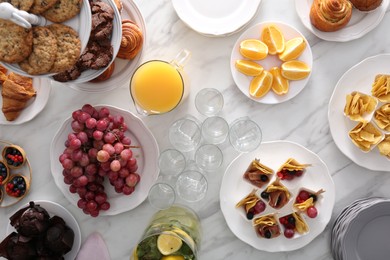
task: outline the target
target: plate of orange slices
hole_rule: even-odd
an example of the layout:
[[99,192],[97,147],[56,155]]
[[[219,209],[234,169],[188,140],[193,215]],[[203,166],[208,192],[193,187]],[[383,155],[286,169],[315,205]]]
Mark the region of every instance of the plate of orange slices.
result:
[[284,102],[294,97],[301,92],[309,80],[311,74],[313,63],[313,59],[311,49],[307,40],[298,30],[291,26],[280,22],[268,21],[254,25],[241,34],[237,40],[232,51],[230,63],[231,71],[234,80],[237,86],[244,95],[257,102],[267,104],[275,104]]

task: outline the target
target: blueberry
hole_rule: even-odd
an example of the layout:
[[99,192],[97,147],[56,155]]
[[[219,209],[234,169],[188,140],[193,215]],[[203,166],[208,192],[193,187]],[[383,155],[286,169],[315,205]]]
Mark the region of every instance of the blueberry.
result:
[[264,237],[268,239],[270,239],[272,235],[270,231],[268,230],[266,230],[264,234]]
[[267,182],[268,180],[268,176],[264,175],[260,175],[262,176],[260,178],[262,182]]
[[309,197],[310,199],[310,197],[313,198],[313,202],[316,202],[317,200],[317,196],[314,194],[310,194]]
[[17,188],[20,190],[24,190],[25,188],[25,184],[23,183],[18,185],[17,184]]
[[261,194],[261,197],[264,199],[268,199],[269,197],[269,193],[268,193],[265,191],[264,190]]
[[253,219],[254,215],[254,213],[250,211],[249,211],[246,216],[248,220],[249,220]]
[[292,216],[291,215],[288,219],[288,223],[293,224],[295,224],[295,218]]

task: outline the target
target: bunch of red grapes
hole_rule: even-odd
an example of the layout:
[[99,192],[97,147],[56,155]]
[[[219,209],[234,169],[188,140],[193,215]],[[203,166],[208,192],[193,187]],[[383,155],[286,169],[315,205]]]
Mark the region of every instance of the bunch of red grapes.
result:
[[103,183],[106,176],[108,177],[110,184],[114,186],[116,192],[128,195],[132,194],[140,180],[140,175],[136,173],[138,167],[136,158],[134,158],[131,148],[138,148],[131,145],[131,139],[125,135],[127,126],[122,115],[111,115],[109,109],[105,107],[97,109],[89,104],[85,104],[82,108],[73,112],[71,127],[73,132],[69,133],[65,145],[65,149],[59,158],[63,168],[64,182],[69,185],[69,189],[71,193],[77,193],[80,198],[77,203],[84,213],[97,218],[100,210],[108,210],[110,207],[104,187]]

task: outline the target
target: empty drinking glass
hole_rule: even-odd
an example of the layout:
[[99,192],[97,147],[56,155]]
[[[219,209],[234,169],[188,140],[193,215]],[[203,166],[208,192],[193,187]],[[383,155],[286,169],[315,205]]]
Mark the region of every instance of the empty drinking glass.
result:
[[206,118],[202,124],[201,130],[204,140],[208,143],[215,144],[219,144],[224,142],[229,132],[229,126],[225,119],[221,117],[217,116],[214,116]]
[[148,196],[148,200],[152,207],[153,207],[157,209],[165,209],[170,207],[174,203],[176,198],[175,191],[173,187],[166,183],[160,182],[158,182],[153,185],[149,191]]
[[245,153],[250,152],[256,149],[261,144],[262,138],[262,133],[260,127],[253,121],[247,117],[243,117],[236,120],[232,123],[229,132],[229,140],[232,145],[237,151]]
[[199,126],[195,118],[189,117],[184,117],[174,122],[171,126],[169,130],[169,139],[172,145],[177,149],[183,152],[189,152],[196,149],[196,148],[200,142],[201,138],[201,131]]
[[176,176],[184,170],[186,166],[186,159],[183,153],[182,154],[179,150],[173,149],[167,149],[160,153],[158,164],[159,164],[159,166],[160,172],[163,174]]
[[218,168],[222,165],[223,159],[223,154],[219,147],[215,145],[211,144],[205,144],[198,148],[195,154],[195,159],[196,163],[199,167],[200,168],[206,171],[216,170]]
[[204,175],[198,171],[194,170],[187,170],[180,174],[176,182],[176,191],[179,197],[188,202],[195,202],[199,201],[205,197],[208,188],[208,184],[206,179]]
[[195,98],[195,105],[199,113],[206,116],[212,116],[217,114],[222,110],[224,103],[223,95],[216,89],[212,88],[204,88],[198,92]]

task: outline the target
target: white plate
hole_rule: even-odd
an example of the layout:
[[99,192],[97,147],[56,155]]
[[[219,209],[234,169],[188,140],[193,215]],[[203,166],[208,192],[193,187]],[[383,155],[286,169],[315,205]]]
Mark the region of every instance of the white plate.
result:
[[[43,200],[35,200],[34,203],[44,208],[49,214],[52,218],[55,214],[60,217],[65,221],[66,225],[72,229],[74,233],[74,242],[71,251],[64,255],[65,260],[74,260],[77,255],[81,245],[81,233],[80,228],[76,220],[70,212],[65,208],[59,204],[51,201]],[[8,221],[7,229],[6,233],[9,234],[15,230]],[[18,210],[22,208],[26,207],[30,204],[26,204],[18,209]]]
[[173,7],[181,20],[194,30],[202,34],[209,36],[225,36],[236,32],[243,28],[255,15],[259,7],[261,0],[243,0],[239,1],[233,0],[216,0],[212,1],[204,0],[172,0]]
[[143,33],[143,46],[139,54],[132,60],[128,60],[117,58],[114,60],[115,64],[115,69],[113,75],[107,80],[102,82],[94,83],[88,82],[77,84],[72,84],[75,82],[69,82],[68,85],[72,88],[79,90],[90,92],[100,92],[109,91],[119,87],[123,85],[127,81],[129,81],[132,74],[140,63],[146,43],[146,28],[145,21],[138,7],[134,1],[122,1],[123,6],[122,15],[122,19],[129,19],[135,22],[139,26]]
[[[81,43],[81,53],[84,50],[89,40],[91,24],[92,23],[91,18],[91,11],[89,3],[89,0],[84,0],[79,14],[73,18],[69,20],[62,23],[71,27],[78,33]],[[29,77],[48,77],[53,75],[56,73],[50,73],[39,75],[31,75],[27,73],[20,68],[18,64],[11,64],[3,62],[4,67],[17,73]],[[53,22],[47,21],[47,26]]]
[[344,110],[346,95],[351,93],[353,91],[359,91],[367,94],[371,94],[371,86],[377,74],[390,74],[390,54],[383,54],[371,57],[370,57],[362,61],[351,68],[346,72],[344,74],[337,83],[330,100],[328,110],[328,117],[331,133],[334,141],[340,150],[350,159],[357,164],[368,169],[376,171],[389,171],[390,167],[390,161],[384,156],[379,154],[379,150],[375,148],[371,151],[367,153],[361,151],[358,147],[353,144],[348,135],[348,133],[357,123],[344,116]]
[[[322,232],[330,220],[335,200],[335,187],[332,179],[325,164],[317,155],[300,145],[292,142],[284,141],[276,141],[270,142],[262,143],[258,149],[253,152],[240,155],[229,165],[223,177],[220,193],[220,206],[226,221],[232,232],[241,240],[257,249],[271,252],[295,250],[306,245]],[[275,171],[290,157],[295,158],[298,162],[312,164],[302,176],[291,181],[282,181],[292,194],[292,199],[283,208],[276,210],[267,205],[266,209],[261,215],[273,213],[277,212],[279,217],[292,213],[292,205],[301,187],[315,191],[322,189],[326,190],[316,204],[318,211],[318,216],[312,219],[308,218],[306,214],[302,214],[306,221],[310,229],[308,233],[292,239],[285,238],[283,234],[273,239],[267,239],[258,237],[251,221],[247,220],[240,210],[235,207],[236,203],[252,191],[255,187],[243,179],[243,175],[251,161],[257,158],[264,164]],[[276,172],[270,182],[275,181]]]
[[[116,193],[113,186],[110,185],[106,179],[105,183],[105,190],[107,194],[110,205],[110,209],[106,211],[100,211],[99,215],[115,215],[135,208],[145,200],[151,187],[157,179],[159,173],[157,164],[158,160],[159,150],[157,143],[154,137],[142,120],[130,112],[108,105],[97,105],[96,108],[107,107],[113,116],[119,114],[123,116],[125,122],[129,128],[125,134],[130,137],[134,146],[140,146],[140,148],[132,148],[133,156],[137,159],[138,167],[137,173],[141,175],[141,180],[131,195],[127,195]],[[68,185],[64,183],[62,174],[63,168],[59,161],[59,157],[65,148],[64,143],[67,138],[68,134],[72,132],[71,125],[72,118],[70,117],[65,121],[52,140],[50,151],[51,170],[55,183],[69,201],[76,207],[79,199],[79,195],[70,193]]]
[[390,220],[390,201],[387,200],[376,203],[364,209],[358,213],[356,217],[351,220],[343,238],[343,245],[342,249],[343,259],[349,260],[380,259],[388,259],[390,249],[388,245],[389,239],[388,235],[390,231],[390,227],[388,224]]
[[[50,95],[51,89],[51,80],[46,78],[33,78],[33,87],[35,88],[37,95],[30,100],[27,105],[18,117],[13,121],[7,121],[3,113],[0,113],[0,125],[18,125],[27,122],[31,120],[41,112],[46,105],[48,101]],[[0,97],[0,106],[1,108],[4,100]],[[0,89],[1,91],[1,86]]]
[[[277,95],[271,90],[262,98],[254,98],[249,95],[249,86],[253,77],[244,75],[235,68],[235,60],[246,59],[240,54],[239,49],[240,43],[244,40],[253,38],[258,39],[260,38],[262,29],[269,24],[275,24],[282,32],[286,41],[296,37],[302,37],[306,42],[306,47],[304,51],[298,59],[308,64],[311,69],[313,69],[313,59],[311,49],[309,43],[305,38],[298,30],[291,26],[280,22],[268,21],[257,24],[249,28],[244,32],[241,35],[237,40],[232,51],[230,63],[231,72],[234,80],[237,86],[244,95],[257,102],[267,104],[277,104],[291,99],[301,92],[309,80],[310,76],[302,80],[293,81],[289,81],[290,86],[287,94],[281,96]],[[262,65],[264,69],[268,70],[275,66],[281,67],[282,61],[275,55],[269,55],[263,60],[255,61]]]
[[381,21],[385,14],[390,1],[388,0],[383,0],[382,5],[370,12],[363,12],[353,8],[351,20],[349,22],[345,27],[337,31],[333,32],[323,32],[317,29],[311,24],[309,15],[311,6],[314,0],[295,0],[296,11],[301,20],[305,27],[311,31],[315,35],[320,38],[324,40],[331,41],[336,41],[341,42],[353,40],[361,37],[376,27]]

